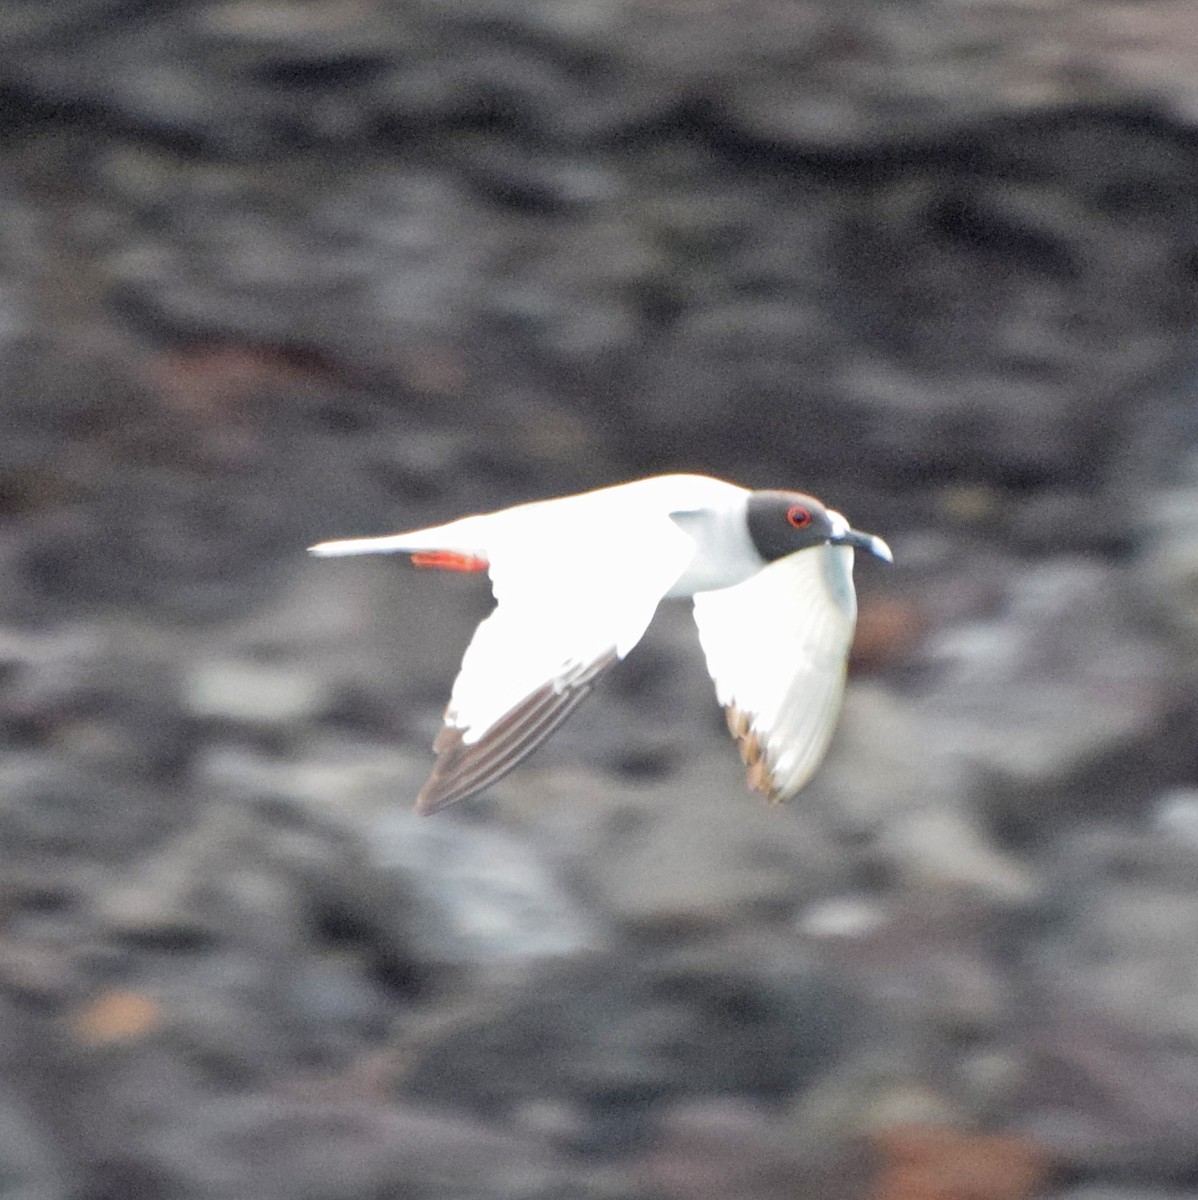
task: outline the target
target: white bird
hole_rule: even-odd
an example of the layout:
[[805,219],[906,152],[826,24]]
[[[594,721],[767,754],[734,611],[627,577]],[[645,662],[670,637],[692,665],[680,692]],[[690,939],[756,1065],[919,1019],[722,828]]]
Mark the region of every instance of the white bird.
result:
[[497,606],[479,625],[464,656],[434,748],[438,760],[415,805],[427,814],[476,793],[505,775],[558,728],[606,672],[638,643],[662,598],[692,597],[699,637],[717,693],[747,768],[749,784],[775,802],[789,799],[809,780],[824,755],[839,711],[856,612],[852,572],[854,546],[892,562],[891,550],[881,538],[851,529],[845,518],[810,496],[788,491],[752,491],[708,476],[667,475],[459,519],[440,526],[387,536],[323,542],[309,549],[316,556],[404,552],[416,566],[489,572]]

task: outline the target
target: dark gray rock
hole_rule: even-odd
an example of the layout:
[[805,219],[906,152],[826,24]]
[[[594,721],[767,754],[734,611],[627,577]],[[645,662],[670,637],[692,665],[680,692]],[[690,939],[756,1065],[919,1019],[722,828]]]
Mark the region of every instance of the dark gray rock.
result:
[[1189,1192],[1161,1191],[1154,1188],[1133,1186],[1086,1185],[1052,1193],[1045,1200],[1188,1200],[1193,1194]]
[[1021,1123],[1066,1160],[1093,1168],[1127,1164],[1147,1179],[1184,1181],[1193,1169],[1193,1116],[1198,1087],[1188,948],[1194,935],[1193,844],[1159,831],[1133,836],[1110,829],[1072,838],[1063,844],[1052,874],[1056,884],[1043,931],[1026,949],[1031,985],[1041,1016],[1025,1033],[1035,1064],[1020,1102]]
[[602,941],[601,926],[581,909],[538,859],[526,843],[499,829],[458,823],[426,821],[410,812],[390,813],[367,829],[372,858],[381,875],[382,905],[387,906],[390,880],[399,887],[395,899],[407,903],[412,949],[426,963],[475,965],[582,954]]
[[676,1102],[663,1117],[660,1142],[645,1154],[637,1172],[656,1193],[679,1200],[713,1200],[733,1194],[764,1200],[781,1200],[792,1193],[796,1176],[828,1200],[849,1200],[867,1186],[870,1169],[859,1150],[849,1151],[847,1146],[808,1138],[792,1114],[779,1115],[766,1107],[736,1099]]
[[801,1091],[835,1062],[850,1035],[854,1008],[833,982],[780,939],[763,939],[749,944],[667,951],[631,949],[583,958],[539,971],[506,1003],[436,1039],[416,1063],[404,1089],[409,1096],[484,1113],[507,1112],[537,1097],[561,1097],[584,1106],[589,1128],[578,1149],[614,1151],[645,1137],[649,1110],[663,1099],[714,1093],[776,1100]]
[[12,1096],[5,1095],[0,1101],[0,1168],[3,1172],[5,1194],[16,1200],[56,1200],[69,1194],[70,1171],[59,1159],[48,1131],[33,1120],[24,1103]]
[[422,1200],[459,1197],[475,1200],[518,1200],[545,1194],[566,1175],[538,1142],[455,1117],[436,1116],[403,1107],[355,1102],[317,1103],[270,1098],[212,1112],[205,1145],[196,1147],[195,1165],[211,1185],[221,1186],[229,1164],[238,1175],[238,1186],[255,1195],[284,1198],[300,1192],[335,1200],[396,1188]]

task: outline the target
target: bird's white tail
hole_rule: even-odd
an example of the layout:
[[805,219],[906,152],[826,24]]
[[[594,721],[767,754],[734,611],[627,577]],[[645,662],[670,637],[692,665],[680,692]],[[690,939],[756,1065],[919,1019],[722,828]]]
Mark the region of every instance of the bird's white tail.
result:
[[412,552],[427,549],[427,542],[418,538],[415,545],[410,535],[400,534],[378,537],[360,538],[328,541],[319,543],[309,547],[308,552],[314,556],[328,557],[380,553]]
[[328,557],[373,554],[404,553],[410,555],[414,566],[469,572],[488,570],[489,562],[485,554],[471,547],[469,540],[464,543],[460,535],[464,521],[449,525],[385,536],[320,542],[308,549],[313,556]]

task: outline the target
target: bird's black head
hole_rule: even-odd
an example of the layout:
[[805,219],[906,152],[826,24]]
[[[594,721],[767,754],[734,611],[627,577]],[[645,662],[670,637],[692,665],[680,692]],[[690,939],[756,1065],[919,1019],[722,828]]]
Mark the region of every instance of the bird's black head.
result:
[[754,491],[749,496],[747,506],[747,522],[749,534],[755,549],[767,563],[802,550],[824,544],[843,545],[864,549],[888,561],[892,561],[891,554],[885,542],[876,536],[852,530],[843,516],[828,509],[815,498],[801,493],[786,491]]
[[747,524],[750,537],[757,552],[768,562],[787,556],[800,550],[827,543],[834,533],[827,509],[813,497],[790,491],[755,491],[750,494],[747,505]]

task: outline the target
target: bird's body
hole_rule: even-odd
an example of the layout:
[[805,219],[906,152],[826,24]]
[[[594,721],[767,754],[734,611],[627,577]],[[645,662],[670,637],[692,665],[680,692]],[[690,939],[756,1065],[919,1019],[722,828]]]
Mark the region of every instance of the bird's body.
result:
[[693,597],[701,643],[754,786],[776,800],[791,797],[815,771],[835,723],[856,611],[852,577],[853,545],[889,558],[885,542],[851,530],[844,518],[798,492],[754,492],[714,478],[672,474],[456,520],[443,525],[385,537],[321,543],[314,554],[407,553],[417,565],[489,572],[498,606],[479,626],[465,654],[435,747],[439,760],[416,805],[426,813],[475,793],[501,777],[553,732],[591,690],[596,679],[638,642],[663,597]]

